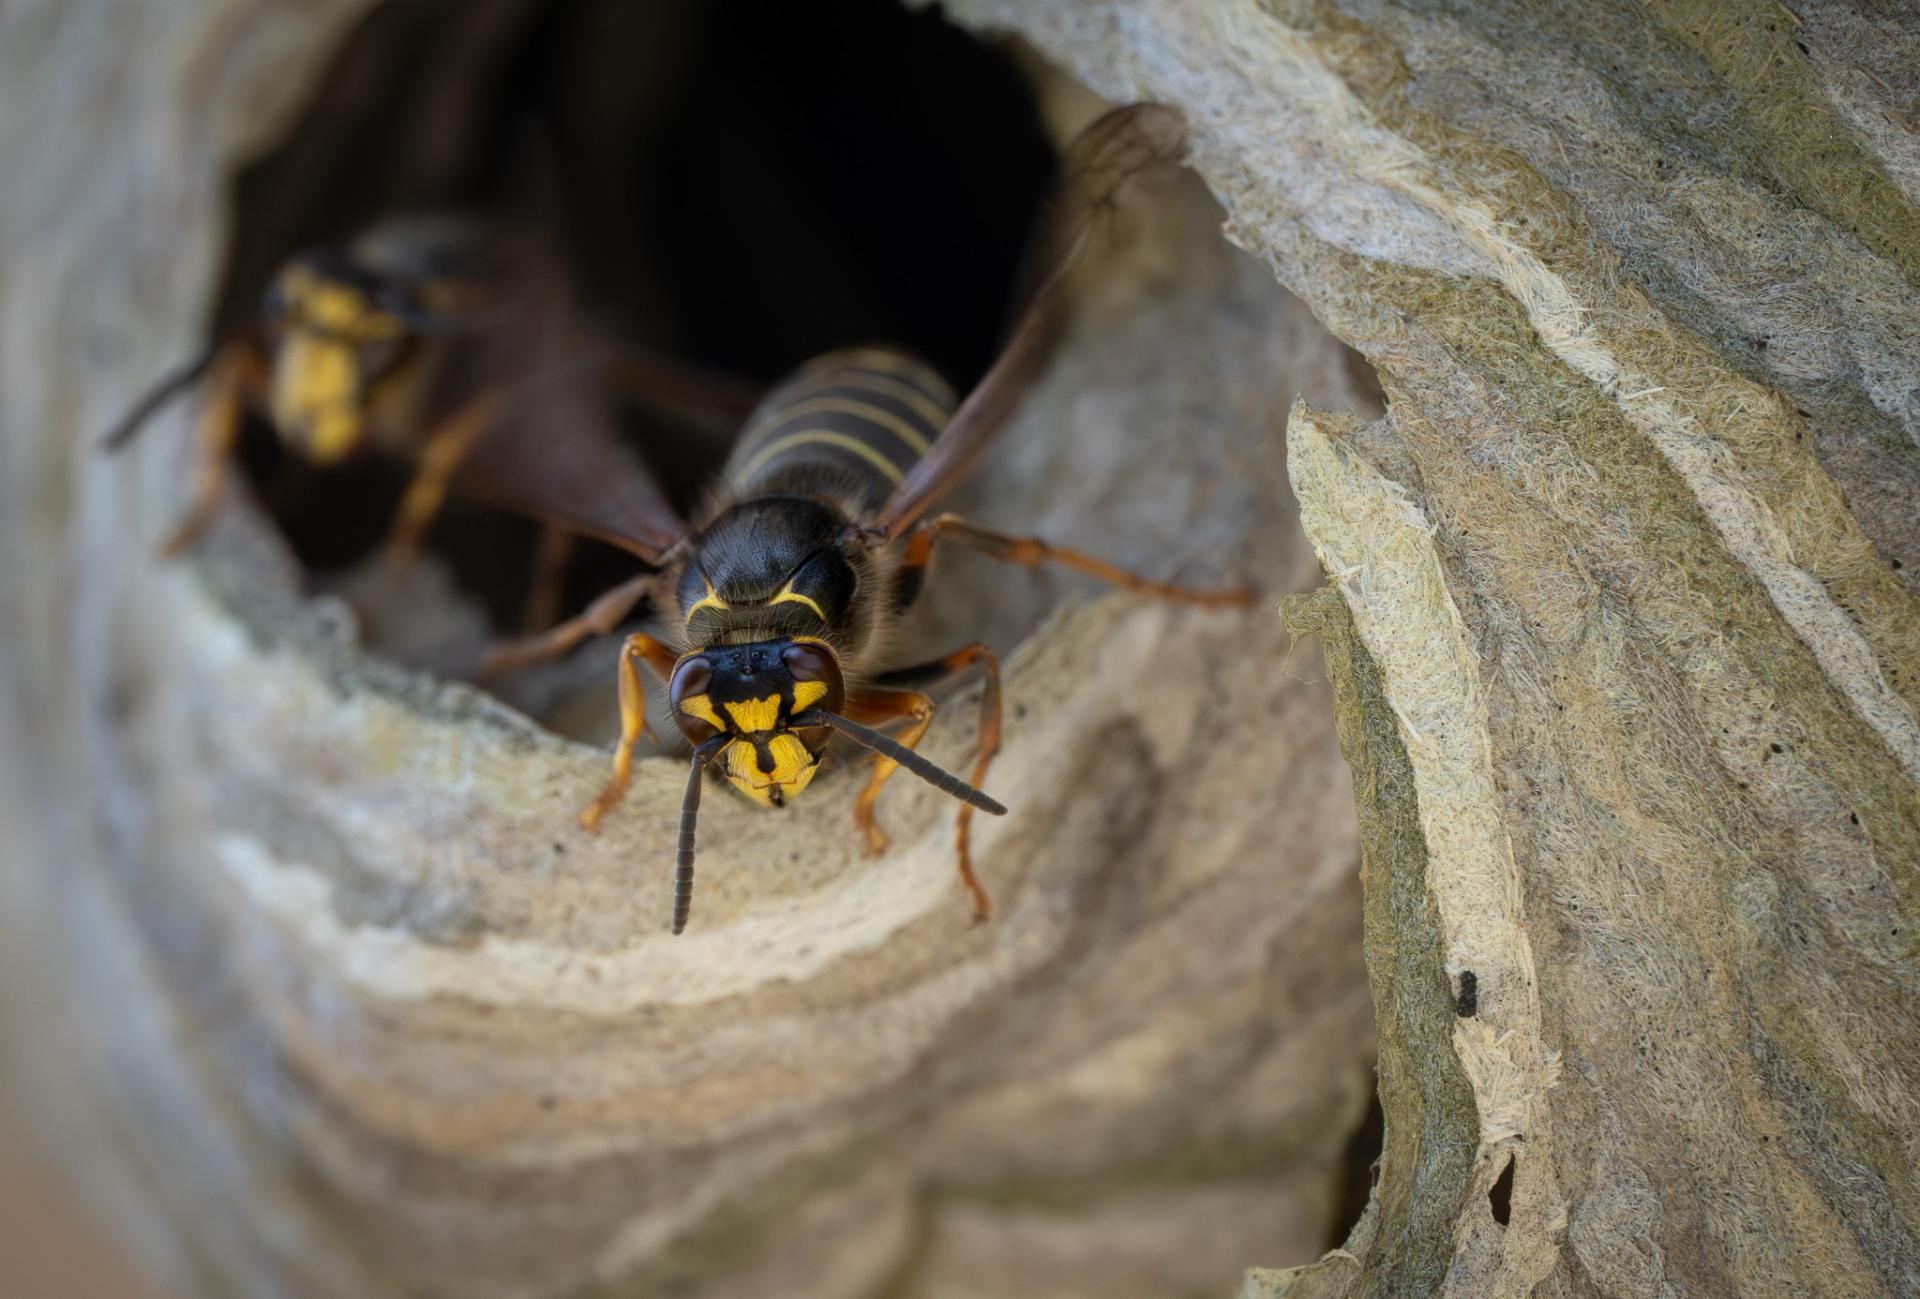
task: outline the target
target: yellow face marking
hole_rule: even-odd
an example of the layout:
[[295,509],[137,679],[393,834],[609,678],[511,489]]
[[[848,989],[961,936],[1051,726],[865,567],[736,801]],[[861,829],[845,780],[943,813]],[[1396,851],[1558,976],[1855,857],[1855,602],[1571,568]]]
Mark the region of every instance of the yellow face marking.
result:
[[358,443],[365,425],[358,367],[351,347],[298,330],[283,339],[275,354],[270,403],[274,425],[284,440],[317,465],[328,466],[344,458]]
[[738,733],[747,734],[773,731],[779,723],[782,699],[777,693],[758,700],[739,702],[727,702],[723,706],[734,722]]
[[794,712],[804,711],[825,697],[828,692],[827,684],[821,681],[802,681],[794,683]]
[[679,704],[679,710],[684,714],[706,723],[718,731],[726,731],[726,724],[715,711],[707,694],[702,693],[688,697]]
[[826,616],[817,602],[806,594],[793,591],[791,578],[780,592],[768,604],[775,605],[785,602],[799,603],[809,608],[822,623],[828,622]]
[[713,608],[723,612],[730,610],[730,606],[719,597],[710,580],[701,574],[706,594],[686,611],[686,621],[690,624],[695,614],[703,608]]
[[372,317],[366,300],[359,291],[322,282],[314,285],[300,303],[300,315],[312,325],[328,332],[350,335],[357,333]]
[[739,742],[729,745],[725,753],[726,776],[733,785],[762,806],[773,807],[772,789],[779,785],[783,799],[790,799],[805,789],[818,769],[818,760],[793,734],[783,733],[770,738],[767,749],[775,767],[771,773],[760,771],[757,749],[751,743]]
[[799,446],[816,443],[830,445],[849,451],[870,463],[890,484],[898,485],[904,477],[903,471],[880,452],[856,438],[829,429],[804,429],[777,438],[759,450],[734,476],[738,480],[748,480],[761,467],[776,456]]

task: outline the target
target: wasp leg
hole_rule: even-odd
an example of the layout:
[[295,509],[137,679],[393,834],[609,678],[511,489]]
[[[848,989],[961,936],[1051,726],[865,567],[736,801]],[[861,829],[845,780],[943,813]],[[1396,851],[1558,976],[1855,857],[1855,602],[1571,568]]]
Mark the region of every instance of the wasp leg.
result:
[[206,397],[196,433],[197,450],[190,504],[187,512],[157,548],[162,556],[176,555],[196,541],[216,514],[223,492],[226,467],[238,440],[245,408],[265,389],[266,365],[256,348],[246,340],[236,340],[221,347],[208,368]]
[[589,638],[612,633],[653,586],[656,576],[649,571],[611,589],[595,599],[584,612],[539,635],[495,645],[488,649],[478,669],[478,675],[484,678],[558,657]]
[[633,751],[645,730],[646,698],[644,684],[639,672],[638,660],[644,659],[663,680],[670,679],[676,658],[672,650],[650,636],[638,633],[628,636],[623,646],[618,666],[618,680],[622,733],[615,751],[612,774],[597,797],[579,816],[584,829],[594,830],[600,821],[623,797],[630,779]]
[[[915,748],[935,715],[931,698],[916,691],[877,688],[867,690],[847,699],[846,714],[854,720],[869,725],[879,726],[905,718],[908,722],[895,737],[907,748]],[[891,840],[875,821],[874,805],[883,787],[897,769],[897,763],[882,757],[877,759],[867,784],[857,798],[854,807],[855,823],[864,835],[869,855],[876,856],[884,852]]]
[[[1027,567],[1053,563],[1094,576],[1122,589],[1166,600],[1197,605],[1243,607],[1251,602],[1254,593],[1246,588],[1197,590],[1148,579],[1121,569],[1085,553],[1053,545],[1039,538],[1013,536],[984,527],[949,513],[931,520],[909,545],[906,563],[911,565],[921,536],[930,535],[971,547],[1001,561]],[[931,542],[921,552],[931,549]]]
[[[999,662],[996,654],[984,643],[974,643],[929,663],[882,674],[880,681],[892,684],[928,684],[950,680],[976,663],[983,667],[984,682],[974,763],[969,782],[977,789],[983,788],[992,761],[1000,749],[1002,732],[1002,700]],[[959,808],[956,825],[956,866],[972,903],[976,923],[986,920],[991,912],[990,902],[973,869],[970,854],[970,830],[974,807],[964,803]]]
[[904,553],[894,575],[894,591],[896,607],[904,609],[914,604],[923,588],[928,567],[931,561],[935,542],[939,534],[930,522],[909,534]]
[[530,634],[537,634],[553,626],[557,619],[567,569],[574,551],[575,537],[559,528],[546,527],[541,530],[537,545],[533,579],[530,585],[523,614],[524,629]]
[[[895,687],[927,685],[948,681],[977,663],[983,667],[985,682],[982,696],[978,740],[970,783],[981,789],[993,759],[1000,748],[1002,729],[1002,700],[998,657],[986,644],[974,643],[932,662],[882,674],[879,682]],[[956,821],[956,867],[969,897],[976,922],[987,920],[992,908],[988,897],[973,869],[970,852],[970,829],[974,808],[962,803]],[[856,821],[866,833],[870,848],[883,849],[887,840],[873,820],[873,801],[895,765],[882,759],[855,807]],[[914,748],[931,719],[933,706],[926,696],[911,690],[893,689],[882,692],[872,690],[860,698],[862,703],[878,693],[921,702],[927,719],[909,727],[897,738]]]
[[400,566],[414,561],[426,531],[442,509],[450,480],[480,435],[495,419],[500,405],[498,396],[489,392],[473,399],[424,436],[414,476],[404,493],[386,543],[388,561]]

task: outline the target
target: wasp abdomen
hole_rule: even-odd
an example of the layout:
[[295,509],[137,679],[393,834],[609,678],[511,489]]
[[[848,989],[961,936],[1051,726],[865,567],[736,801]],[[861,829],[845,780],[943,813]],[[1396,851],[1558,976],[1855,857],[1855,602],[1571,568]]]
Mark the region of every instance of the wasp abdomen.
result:
[[775,491],[827,491],[858,507],[878,508],[940,434],[955,407],[953,391],[931,368],[899,349],[877,346],[831,352],[807,364],[778,386],[756,410],[728,462],[724,478],[742,496]]

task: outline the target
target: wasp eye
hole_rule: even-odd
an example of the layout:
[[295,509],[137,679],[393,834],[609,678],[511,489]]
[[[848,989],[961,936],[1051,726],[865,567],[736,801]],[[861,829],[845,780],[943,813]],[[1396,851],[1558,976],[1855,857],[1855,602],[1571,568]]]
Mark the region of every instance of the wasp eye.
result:
[[844,682],[836,657],[828,647],[813,642],[788,645],[783,651],[783,661],[795,684],[794,695],[796,712],[821,706],[829,711],[836,711],[844,704]]
[[829,651],[810,644],[796,644],[786,648],[783,653],[783,659],[790,673],[797,681],[816,681],[836,679],[839,675],[837,665]]
[[684,661],[675,670],[670,688],[670,697],[676,707],[686,698],[704,693],[708,690],[712,675],[712,665],[710,660],[704,657],[694,657]]
[[706,693],[712,680],[712,663],[707,657],[699,656],[686,659],[674,670],[669,688],[673,720],[683,735],[692,743],[699,744],[718,733],[716,727],[705,718],[714,716],[710,710],[701,718],[683,711],[683,703]]
[[389,318],[401,329],[409,333],[423,332],[432,326],[430,313],[424,311],[411,292],[401,285],[387,284],[379,287],[370,295],[369,306],[372,311]]

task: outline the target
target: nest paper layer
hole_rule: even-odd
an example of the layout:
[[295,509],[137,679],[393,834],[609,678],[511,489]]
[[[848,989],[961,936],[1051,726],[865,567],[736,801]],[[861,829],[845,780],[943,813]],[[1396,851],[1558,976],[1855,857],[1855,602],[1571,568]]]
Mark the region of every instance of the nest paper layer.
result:
[[1195,123],[1194,162],[1228,209],[1231,232],[1379,369],[1392,413],[1372,426],[1297,409],[1288,453],[1307,528],[1338,596],[1293,608],[1293,625],[1327,635],[1366,852],[1368,944],[1382,1043],[1388,1146],[1373,1207],[1344,1250],[1310,1269],[1255,1274],[1256,1294],[1909,1294],[1920,1281],[1920,1202],[1912,1121],[1920,1095],[1915,913],[1920,901],[1920,621],[1915,604],[1920,220],[1914,188],[1916,27],[1878,5],[1724,5],[1011,3],[958,3],[969,20],[1018,31],[1109,96],[1177,102]]
[[[970,930],[952,867],[952,805],[903,779],[881,800],[894,851],[862,858],[848,813],[857,780],[831,772],[781,816],[709,797],[693,929],[666,932],[681,761],[644,760],[625,806],[592,838],[572,818],[604,777],[606,754],[543,733],[477,691],[402,672],[363,653],[333,607],[301,600],[283,550],[237,506],[192,565],[156,565],[146,547],[178,506],[182,418],[156,424],[129,460],[96,458],[88,442],[142,379],[187,350],[210,284],[227,169],[286,117],[355,7],[205,5],[156,11],[150,40],[56,41],[106,13],[80,4],[0,45],[0,135],[20,183],[0,194],[7,550],[0,657],[0,816],[12,835],[0,909],[0,1000],[9,1067],[47,1140],[185,1293],[506,1296],[599,1293],[1060,1296],[1221,1292],[1267,1247],[1310,1258],[1332,1231],[1344,1145],[1365,1104],[1372,1043],[1360,950],[1354,831],[1324,695],[1283,670],[1288,637],[1270,614],[1175,611],[956,556],[935,579],[937,648],[1042,625],[1006,671],[1008,741],[990,782],[1015,811],[974,836],[997,920]],[[1256,264],[1218,240],[1219,209],[1188,176],[1097,277],[1053,371],[972,489],[968,509],[1159,574],[1256,580],[1276,597],[1317,580],[1282,474],[1286,403],[1354,404],[1347,352]],[[95,155],[48,150],[30,129],[75,86],[102,86]],[[935,760],[956,765],[973,739],[972,694],[948,701],[927,743]]]

